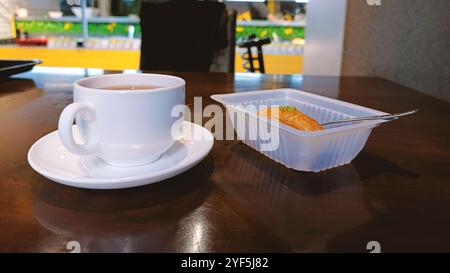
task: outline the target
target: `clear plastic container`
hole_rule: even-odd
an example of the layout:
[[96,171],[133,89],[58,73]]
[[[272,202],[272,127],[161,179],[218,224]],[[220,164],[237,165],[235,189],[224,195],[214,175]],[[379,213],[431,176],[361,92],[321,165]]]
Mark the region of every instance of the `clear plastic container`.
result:
[[[388,114],[383,112],[353,104],[293,89],[277,89],[269,90],[213,95],[211,98],[223,104],[226,108],[234,128],[238,136],[244,143],[274,160],[288,167],[296,170],[317,172],[349,163],[363,148],[373,128],[385,121],[381,120],[342,124],[328,127],[324,130],[312,132],[301,131],[284,124],[270,121],[263,117],[257,115],[257,111],[267,107],[288,105],[296,108],[321,123],[345,118]],[[263,124],[273,132],[278,132],[279,141],[268,149],[267,137],[258,128]],[[241,117],[237,119],[236,114]]]

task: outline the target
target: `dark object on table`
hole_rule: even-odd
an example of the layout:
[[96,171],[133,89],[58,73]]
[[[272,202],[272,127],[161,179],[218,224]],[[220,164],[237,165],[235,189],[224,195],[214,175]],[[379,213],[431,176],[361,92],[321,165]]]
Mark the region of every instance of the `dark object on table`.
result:
[[[246,37],[240,39],[237,43],[238,47],[245,48],[248,50],[242,54],[243,64],[243,68],[248,72],[254,72],[258,71],[262,73],[265,73],[264,59],[263,56],[262,46],[266,44],[270,44],[271,42],[270,38],[265,38],[259,39],[255,37],[257,36],[253,34]],[[255,58],[252,53],[252,48],[255,48],[256,46],[257,52],[258,67],[256,67],[254,62]]]
[[11,76],[12,75],[25,72],[30,70],[36,65],[42,63],[40,60],[34,59],[36,60],[0,60],[0,78],[6,78]]
[[184,1],[173,1],[160,3],[144,2],[143,1],[140,14],[142,35],[140,68],[144,70],[177,71],[185,71],[208,72],[211,65],[215,51],[227,47],[228,43],[227,34],[227,20],[223,20],[224,16],[228,16],[224,3],[201,1]]

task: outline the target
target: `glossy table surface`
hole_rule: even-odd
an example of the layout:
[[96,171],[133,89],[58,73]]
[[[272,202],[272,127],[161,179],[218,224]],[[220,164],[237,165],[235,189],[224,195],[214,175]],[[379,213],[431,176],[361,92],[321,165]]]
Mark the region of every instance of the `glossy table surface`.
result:
[[72,101],[72,82],[88,75],[105,73],[100,70],[66,69],[40,69],[0,82],[0,252],[67,252],[67,242],[79,241],[82,252],[345,252],[350,251],[367,252],[368,241],[380,242],[381,251],[450,251],[450,104],[380,78],[348,77],[278,76],[251,74],[222,74],[188,73],[174,74],[184,78],[187,82],[186,103],[192,107],[194,96],[203,96],[203,106],[216,103],[209,98],[210,94],[288,87],[295,88],[389,112],[399,112],[421,107],[420,113],[375,128],[364,149],[350,164],[318,173],[310,173],[291,170],[269,159],[236,140],[216,140],[212,151],[202,162],[192,169],[171,179],[142,187],[119,190],[88,190],[69,187],[48,180],[32,170],[26,159],[27,151],[34,142],[47,133],[56,130],[58,117],[63,108]]

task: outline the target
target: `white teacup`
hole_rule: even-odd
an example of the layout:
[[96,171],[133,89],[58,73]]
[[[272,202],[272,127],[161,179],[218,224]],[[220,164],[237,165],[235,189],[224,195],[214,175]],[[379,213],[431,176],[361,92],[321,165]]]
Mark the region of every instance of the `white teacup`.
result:
[[[74,102],[65,108],[60,117],[58,127],[61,140],[65,147],[73,153],[84,155],[95,155],[112,165],[121,166],[133,166],[145,164],[157,160],[175,141],[171,133],[172,126],[176,126],[178,122],[183,122],[180,118],[171,116],[172,107],[185,104],[185,80],[173,76],[154,74],[111,74],[80,79],[74,83]],[[157,88],[145,89],[113,90],[112,88],[119,86],[135,86],[140,89],[144,86],[157,86]],[[72,133],[73,128],[78,130],[84,143],[76,143]],[[76,128],[72,123],[76,119]]]

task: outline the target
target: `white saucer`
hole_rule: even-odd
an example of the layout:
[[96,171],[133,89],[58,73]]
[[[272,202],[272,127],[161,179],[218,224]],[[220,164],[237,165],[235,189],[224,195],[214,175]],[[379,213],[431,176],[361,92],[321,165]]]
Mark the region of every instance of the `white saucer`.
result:
[[[183,131],[183,137],[176,141],[170,149],[158,160],[148,164],[134,167],[115,167],[107,164],[102,160],[94,156],[82,156],[71,153],[65,148],[61,142],[57,130],[43,137],[33,144],[28,153],[28,162],[34,170],[51,180],[66,185],[83,188],[98,189],[113,189],[133,187],[144,185],[164,180],[179,174],[193,167],[204,158],[210,151],[213,146],[214,140],[212,134],[207,130],[199,125],[184,121],[182,129]],[[76,141],[78,137],[77,130],[73,130]]]

